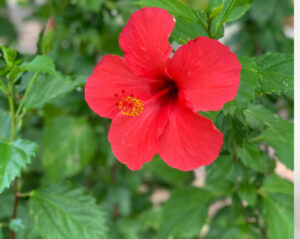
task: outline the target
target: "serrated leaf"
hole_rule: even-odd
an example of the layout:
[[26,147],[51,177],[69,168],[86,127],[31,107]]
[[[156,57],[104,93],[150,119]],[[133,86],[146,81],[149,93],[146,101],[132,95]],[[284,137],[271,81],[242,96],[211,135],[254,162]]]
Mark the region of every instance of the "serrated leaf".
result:
[[196,12],[191,8],[181,3],[176,0],[140,0],[136,3],[141,6],[156,7],[160,8],[165,9],[171,14],[176,17],[181,17],[185,19],[186,21],[191,22],[198,22],[202,29],[206,30],[208,25],[205,13],[200,11]]
[[244,165],[256,171],[263,173],[266,171],[267,167],[267,160],[266,156],[261,153],[258,147],[252,144],[248,143],[247,143],[240,147],[239,147],[237,151],[237,155],[241,160]]
[[68,239],[72,238],[89,239],[103,239],[107,238],[107,231],[105,223],[105,215],[99,206],[95,204],[95,199],[86,193],[84,189],[80,187],[75,187],[68,185],[52,185],[52,186],[34,191],[30,199],[30,213],[36,224],[36,227],[43,239]]
[[92,158],[96,149],[96,136],[94,132],[86,121],[81,119],[77,119],[72,117],[58,117],[51,121],[46,126],[45,132],[43,140],[42,162],[48,176],[51,181],[57,181],[73,175],[79,172]]
[[37,150],[37,145],[29,140],[23,140],[19,139],[19,140],[12,142],[0,142],[0,194],[7,186],[8,188],[10,184],[15,178],[15,177],[19,176],[22,169],[23,169],[30,163],[31,159],[35,154]]
[[256,88],[258,85],[258,81],[260,76],[257,72],[257,66],[254,61],[250,58],[246,57],[238,57],[239,61],[242,67],[240,83],[237,95],[234,100],[227,103],[225,105],[223,109],[224,112],[233,115],[237,113],[237,111],[245,109],[255,98],[255,92]]
[[236,20],[244,15],[251,7],[253,0],[237,0],[234,6],[234,7],[230,13],[226,20],[226,22],[230,22]]
[[253,105],[248,109],[244,111],[246,118],[247,122],[253,127],[262,126],[264,125],[268,127],[255,139],[258,140],[262,140],[275,149],[275,152],[281,162],[289,168],[293,169],[294,147],[294,136],[293,123],[282,119],[277,115],[273,113],[269,110],[260,105]]
[[40,72],[45,73],[53,74],[57,73],[55,69],[55,66],[52,59],[49,56],[45,55],[37,55],[33,60],[27,63],[23,63],[20,67],[22,69],[28,71]]
[[258,67],[258,71],[261,76],[260,80],[260,84],[259,93],[268,94],[274,93],[280,95],[284,92],[286,93],[293,94],[294,80],[294,58],[292,54],[271,53],[267,53],[259,57],[253,58]]
[[164,206],[163,210],[162,223],[159,229],[157,239],[165,239],[172,235],[172,236],[190,238],[197,235],[199,233],[207,218],[208,209],[208,205],[212,197],[211,193],[204,189],[194,188],[190,187],[174,191],[170,198]]
[[25,109],[39,108],[43,106],[45,103],[50,102],[57,97],[65,94],[73,90],[77,83],[73,81],[71,81],[68,77],[58,76],[60,75],[56,75],[54,76],[39,76],[36,81],[29,93],[28,96],[25,101],[24,106]]

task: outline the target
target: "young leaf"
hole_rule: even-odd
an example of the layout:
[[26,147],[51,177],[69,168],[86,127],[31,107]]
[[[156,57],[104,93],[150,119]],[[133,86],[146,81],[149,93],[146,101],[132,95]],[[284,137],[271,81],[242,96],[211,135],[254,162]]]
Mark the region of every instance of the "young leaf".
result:
[[256,204],[257,196],[257,190],[253,185],[244,183],[240,185],[238,192],[239,197],[243,200],[247,202],[250,206],[254,206]]
[[45,55],[37,55],[32,61],[27,63],[23,63],[20,67],[22,69],[28,71],[40,72],[45,73],[54,74],[56,73],[55,66],[52,59],[49,56]]
[[91,159],[95,152],[96,148],[96,135],[89,125],[85,120],[68,117],[58,117],[48,123],[46,126],[43,142],[42,161],[46,171],[51,181],[58,181],[67,177],[75,174],[81,170]]
[[294,80],[294,59],[293,55],[289,55],[278,53],[267,53],[259,57],[253,58],[258,67],[258,71],[261,75],[259,92],[265,94],[269,94],[274,93],[280,96],[284,92],[288,93],[293,94]]
[[12,142],[0,142],[0,193],[7,187],[9,187],[10,183],[20,174],[21,170],[25,168],[27,164],[30,164],[31,159],[35,154],[37,150],[37,145],[31,141],[18,139],[20,140]]
[[105,215],[99,206],[95,204],[95,199],[86,193],[84,189],[80,187],[74,187],[70,185],[52,185],[52,186],[34,191],[30,199],[30,209],[31,215],[36,224],[36,227],[43,239],[65,239],[69,238],[92,239],[92,238],[103,239],[107,238],[107,229],[105,223]]
[[294,148],[294,144],[293,140],[294,136],[293,128],[293,123],[282,119],[277,115],[262,106],[258,105],[253,105],[248,109],[244,111],[246,118],[247,122],[253,127],[261,126],[264,125],[268,127],[255,139],[265,141],[269,145],[275,149],[275,152],[281,162],[289,168],[293,169]]
[[205,13],[201,11],[196,12],[191,8],[181,3],[176,0],[141,0],[137,2],[139,3],[138,4],[142,6],[155,7],[166,9],[168,12],[176,17],[181,17],[185,19],[186,21],[191,22],[198,22],[202,29],[207,30],[208,25]]
[[207,218],[208,209],[208,205],[212,198],[211,193],[203,189],[195,188],[190,187],[178,190],[172,193],[170,198],[164,206],[163,210],[162,223],[159,229],[157,239],[166,239],[170,236],[189,238],[196,236],[199,233]]

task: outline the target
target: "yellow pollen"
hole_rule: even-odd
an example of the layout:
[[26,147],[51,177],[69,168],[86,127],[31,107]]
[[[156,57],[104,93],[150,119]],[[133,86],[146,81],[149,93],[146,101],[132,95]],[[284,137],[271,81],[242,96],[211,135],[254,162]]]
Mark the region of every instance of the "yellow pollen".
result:
[[127,96],[122,98],[117,106],[123,115],[130,116],[134,117],[139,115],[144,109],[144,104],[142,100],[135,98],[131,96]]

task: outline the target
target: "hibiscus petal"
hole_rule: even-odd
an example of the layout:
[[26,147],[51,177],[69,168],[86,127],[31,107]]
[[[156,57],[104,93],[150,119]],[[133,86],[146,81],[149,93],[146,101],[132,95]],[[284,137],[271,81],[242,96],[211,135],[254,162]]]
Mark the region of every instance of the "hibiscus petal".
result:
[[152,8],[146,7],[132,14],[127,24],[124,28],[119,39],[119,44],[124,53],[125,59],[130,67],[138,76],[149,77],[153,78],[164,74],[166,63],[170,56],[172,49],[168,41],[170,35],[175,25],[173,18],[167,11],[156,7]]
[[85,88],[85,99],[91,109],[95,112],[102,117],[113,118],[116,114],[120,112],[116,104],[118,104],[122,98],[132,94],[136,97],[140,99],[144,100],[150,97],[150,87],[148,83],[144,80],[142,80],[135,76],[127,66],[124,61],[124,59],[118,56],[106,55],[101,60],[97,65],[92,73],[88,79]]
[[199,37],[195,40],[192,40],[178,49],[171,60],[168,69],[169,74],[177,83],[179,89],[184,94],[186,98],[192,105],[195,111],[216,111],[221,109],[226,102],[233,100],[237,93],[239,87],[241,66],[236,56],[230,51],[228,47],[223,45],[216,40],[213,40],[206,37]]
[[170,166],[177,169],[185,171],[193,170],[201,166],[210,164],[217,158],[223,143],[223,134],[219,132],[210,120],[198,114],[191,111],[190,109],[183,106],[176,106],[170,115],[169,121],[160,139],[160,149],[159,154],[164,161]]
[[112,147],[112,150],[116,158],[122,163],[127,165],[130,170],[139,170],[144,163],[151,161],[153,157],[159,151],[159,138],[163,131],[167,123],[169,115],[169,107],[165,106],[165,107],[160,106],[157,102],[153,100],[148,104],[146,104],[142,113],[135,117],[130,117],[122,115],[121,114],[115,117],[112,121],[108,137]]

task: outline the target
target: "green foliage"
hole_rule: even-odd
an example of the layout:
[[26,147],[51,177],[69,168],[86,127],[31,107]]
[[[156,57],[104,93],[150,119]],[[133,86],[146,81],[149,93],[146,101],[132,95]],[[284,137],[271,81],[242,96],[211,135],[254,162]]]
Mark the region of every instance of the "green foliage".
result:
[[268,53],[259,57],[253,58],[258,67],[258,71],[261,76],[260,83],[260,87],[259,92],[266,94],[274,93],[278,95],[285,93],[293,95],[294,75],[294,58],[292,54]]
[[263,194],[263,201],[264,205],[263,212],[263,216],[268,226],[269,234],[271,239],[283,238],[294,238],[294,230],[293,218],[294,205],[293,196],[293,188],[292,184],[282,179],[275,175],[270,175],[266,181],[262,188]]
[[42,161],[48,176],[51,181],[57,181],[73,175],[82,170],[83,167],[90,161],[96,150],[96,137],[93,131],[86,122],[85,120],[68,117],[59,117],[52,120],[46,125],[43,142]]
[[[31,10],[22,21],[29,20],[37,21],[44,26],[40,34],[36,53],[27,53],[19,43],[17,22],[13,24],[7,1],[0,0],[0,34],[1,38],[0,61],[0,238],[8,238],[13,230],[17,239],[53,239],[68,238],[81,239],[87,238],[134,239],[174,239],[189,238],[222,239],[293,238],[293,184],[275,174],[277,159],[293,170],[293,69],[293,40],[287,37],[284,30],[293,15],[292,1],[272,0],[234,0],[109,0],[56,0],[39,3],[35,1],[18,1],[21,13],[27,6]],[[84,99],[84,83],[104,54],[122,55],[118,40],[121,31],[132,13],[143,6],[164,8],[174,16],[175,26],[169,41],[174,49],[199,36],[220,39],[226,31],[226,37],[221,40],[237,55],[242,68],[240,84],[236,97],[219,111],[198,112],[203,116],[210,119],[223,134],[223,146],[219,156],[213,163],[195,172],[182,172],[168,166],[156,155],[152,161],[145,164],[140,171],[133,172],[115,159],[107,138],[111,121],[99,117],[89,109]],[[17,215],[13,216],[16,190],[18,197]],[[17,187],[13,187],[12,181],[18,176]],[[229,26],[236,29],[231,33]],[[17,46],[18,52],[10,46]]]
[[209,203],[213,198],[211,194],[207,191],[202,189],[194,188],[187,188],[174,191],[170,198],[164,207],[162,217],[162,223],[158,231],[158,239],[164,239],[171,235],[178,237],[184,237],[186,238],[195,236],[200,233],[200,229],[204,224],[207,218],[208,208]]
[[0,166],[0,193],[7,187],[9,187],[10,183],[15,179],[15,177],[19,176],[22,169],[23,169],[31,162],[31,158],[36,154],[37,148],[36,144],[28,140],[23,140],[19,139],[19,140],[12,142],[0,142],[0,159],[1,157]]
[[42,237],[46,239],[55,238],[59,239],[74,238],[80,238],[84,239],[97,238],[102,239],[106,238],[107,230],[105,224],[104,217],[105,217],[103,212],[99,206],[95,204],[95,200],[90,196],[86,194],[82,188],[69,185],[52,185],[52,186],[34,191],[31,196],[30,205],[31,216],[32,216],[36,224],[38,231]]
[[293,129],[294,129],[292,122],[287,121],[282,119],[277,115],[268,110],[261,106],[257,105],[255,106],[251,106],[249,109],[245,110],[245,113],[247,120],[252,127],[262,127],[267,126],[267,128],[263,130],[261,134],[257,136],[256,140],[262,140],[275,149],[276,154],[281,162],[285,164],[289,168],[293,169],[294,147],[293,141],[294,135]]

